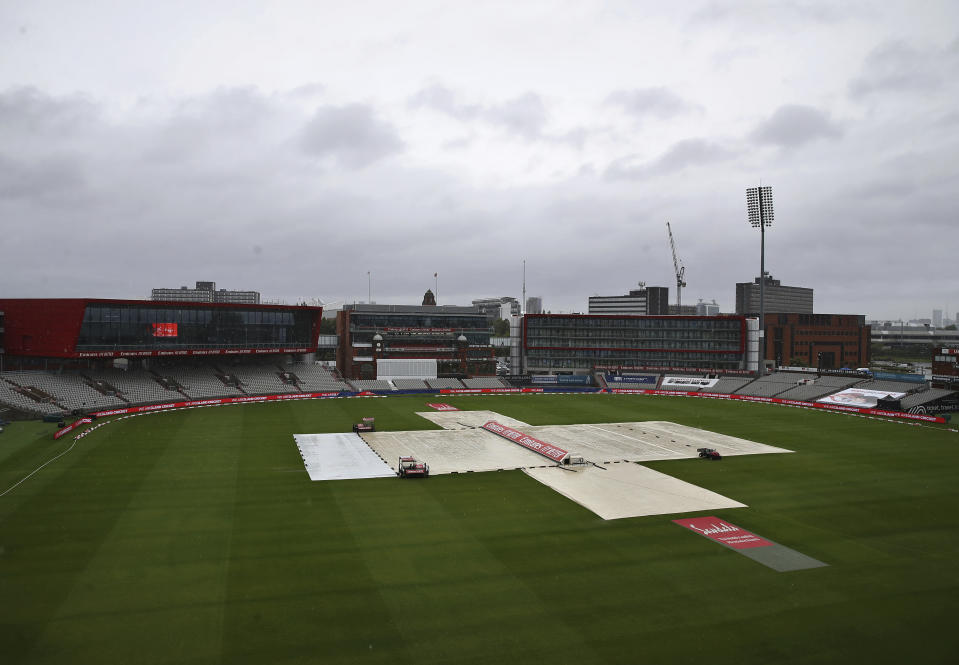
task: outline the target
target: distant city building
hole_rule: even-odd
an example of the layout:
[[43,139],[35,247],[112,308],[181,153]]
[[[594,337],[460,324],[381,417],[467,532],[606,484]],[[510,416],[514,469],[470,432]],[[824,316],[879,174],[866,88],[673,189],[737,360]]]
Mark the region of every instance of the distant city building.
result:
[[593,315],[629,315],[636,316],[669,314],[668,293],[668,287],[646,287],[642,283],[639,289],[630,290],[627,295],[619,296],[590,296],[588,302],[588,314]]
[[542,309],[542,297],[528,297],[526,301],[526,314],[541,314],[543,310]]
[[166,302],[191,302],[241,304],[260,304],[260,293],[256,291],[242,291],[221,289],[217,292],[215,282],[203,281],[197,281],[194,289],[183,286],[176,288],[152,288],[150,300]]
[[506,319],[510,316],[516,316],[520,315],[520,303],[515,297],[500,297],[498,298],[491,298],[477,299],[472,301],[472,305],[491,320],[502,319]]
[[693,316],[697,315],[697,305],[688,305],[668,304],[668,314],[675,316]]
[[[767,274],[764,284],[763,305],[764,313],[782,313],[813,314],[813,289],[801,287],[782,286],[780,281]],[[736,315],[758,315],[760,310],[760,278],[756,277],[753,283],[736,283]]]
[[943,326],[943,311],[939,309],[934,309],[932,319],[933,325],[938,328]]
[[720,314],[720,307],[714,299],[712,302],[703,302],[701,299],[696,306],[696,315],[701,316],[716,316]]

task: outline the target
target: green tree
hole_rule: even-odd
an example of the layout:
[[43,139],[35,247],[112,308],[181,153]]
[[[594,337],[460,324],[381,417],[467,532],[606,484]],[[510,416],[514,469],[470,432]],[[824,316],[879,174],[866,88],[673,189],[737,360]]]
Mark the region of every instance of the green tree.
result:
[[498,337],[509,337],[509,321],[502,319],[496,319],[493,323],[493,336]]

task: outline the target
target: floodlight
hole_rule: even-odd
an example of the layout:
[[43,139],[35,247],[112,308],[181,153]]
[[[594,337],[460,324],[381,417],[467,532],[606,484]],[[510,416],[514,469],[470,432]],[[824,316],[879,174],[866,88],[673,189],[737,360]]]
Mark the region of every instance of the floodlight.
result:
[[767,186],[750,188],[746,189],[747,208],[749,221],[753,227],[767,226],[771,226],[774,218],[774,214],[771,187]]
[[759,376],[765,375],[764,364],[766,352],[766,347],[764,315],[764,287],[767,275],[764,264],[765,256],[765,228],[771,226],[774,218],[771,186],[761,186],[746,189],[746,197],[748,217],[751,226],[760,228],[761,238],[760,289],[759,332],[760,343]]

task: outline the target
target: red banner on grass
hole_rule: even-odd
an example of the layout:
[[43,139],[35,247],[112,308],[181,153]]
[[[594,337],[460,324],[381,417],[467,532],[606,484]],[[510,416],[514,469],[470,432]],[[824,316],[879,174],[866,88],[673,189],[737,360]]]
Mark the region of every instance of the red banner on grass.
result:
[[676,520],[672,521],[703,536],[734,549],[745,549],[757,547],[771,546],[773,543],[739,527],[716,517],[704,517]]
[[567,451],[542,441],[494,421],[489,421],[482,427],[486,430],[508,439],[532,451],[558,462],[562,461],[569,453]]

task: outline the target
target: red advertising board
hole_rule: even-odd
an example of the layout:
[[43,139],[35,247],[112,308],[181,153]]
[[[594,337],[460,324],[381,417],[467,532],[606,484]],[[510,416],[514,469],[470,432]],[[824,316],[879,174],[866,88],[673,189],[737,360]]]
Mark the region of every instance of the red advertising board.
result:
[[477,388],[475,389],[442,389],[438,392],[442,394],[477,394],[500,393],[540,393],[544,392],[543,388]]
[[99,417],[151,412],[178,408],[259,402],[338,397],[340,393],[336,392],[288,394],[259,396],[220,398],[167,403],[100,411],[92,414]]
[[739,527],[716,517],[711,516],[676,520],[672,521],[703,536],[734,549],[744,549],[774,545],[775,544]]
[[153,337],[178,337],[178,323],[152,323],[153,333]]
[[88,424],[92,422],[92,419],[88,418],[82,418],[72,423],[57,431],[54,435],[54,439],[58,439],[77,428],[85,424]]
[[460,411],[457,407],[447,404],[443,403],[428,403],[427,405],[432,408],[438,411]]
[[482,427],[486,430],[508,439],[532,451],[558,462],[562,461],[569,453],[567,451],[547,443],[506,426],[493,421],[489,421]]

